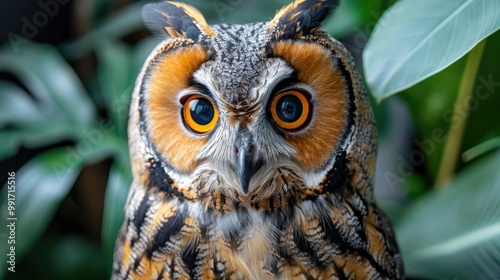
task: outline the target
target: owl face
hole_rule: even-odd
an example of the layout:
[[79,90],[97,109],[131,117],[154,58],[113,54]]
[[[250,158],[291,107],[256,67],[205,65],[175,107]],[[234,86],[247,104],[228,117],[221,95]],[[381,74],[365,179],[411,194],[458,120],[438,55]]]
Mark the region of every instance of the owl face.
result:
[[[330,3],[326,1],[297,1],[279,12],[274,20],[268,23],[240,25],[222,25],[208,26],[199,12],[184,4],[167,2],[148,6],[143,12],[150,29],[168,36],[150,55],[140,76],[136,90],[138,106],[138,122],[132,122],[132,130],[139,127],[141,145],[150,153],[159,172],[173,182],[173,188],[185,197],[195,199],[216,191],[244,201],[244,197],[271,197],[284,189],[275,182],[286,181],[290,190],[320,192],[321,184],[338,161],[344,162],[355,132],[355,101],[359,85],[353,80],[349,57],[341,45],[318,28],[318,24],[327,14]],[[137,145],[133,139],[131,146]]]

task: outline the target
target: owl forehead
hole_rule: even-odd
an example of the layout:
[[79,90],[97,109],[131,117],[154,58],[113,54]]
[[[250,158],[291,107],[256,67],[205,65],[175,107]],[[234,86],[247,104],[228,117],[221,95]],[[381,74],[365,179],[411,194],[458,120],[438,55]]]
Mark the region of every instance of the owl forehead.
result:
[[213,37],[210,42],[215,52],[211,61],[203,65],[200,70],[206,73],[221,99],[234,107],[238,108],[250,106],[258,100],[262,92],[259,89],[269,80],[262,78],[269,75],[269,71],[276,71],[277,66],[275,62],[269,60],[265,58],[266,47],[269,42],[269,36],[266,31],[266,23],[254,23],[256,24],[236,25],[216,25],[212,28],[217,32],[217,36]]

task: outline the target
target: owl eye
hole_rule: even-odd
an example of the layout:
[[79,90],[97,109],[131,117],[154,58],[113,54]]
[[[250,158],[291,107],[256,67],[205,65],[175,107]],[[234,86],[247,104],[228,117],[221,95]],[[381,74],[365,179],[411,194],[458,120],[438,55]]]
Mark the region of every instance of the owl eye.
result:
[[273,121],[280,127],[287,130],[296,130],[302,127],[307,122],[309,115],[309,109],[310,105],[306,97],[302,92],[291,90],[292,91],[287,91],[277,94],[272,101],[270,110]]
[[200,95],[193,95],[188,98],[184,104],[183,111],[183,118],[186,125],[193,131],[200,134],[209,132],[214,128],[217,122],[218,118],[218,112],[213,102],[205,97]]

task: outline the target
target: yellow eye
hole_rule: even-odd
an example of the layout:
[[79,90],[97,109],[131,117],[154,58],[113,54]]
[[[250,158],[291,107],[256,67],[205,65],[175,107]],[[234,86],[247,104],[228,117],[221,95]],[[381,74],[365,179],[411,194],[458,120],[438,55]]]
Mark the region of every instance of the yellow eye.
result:
[[303,93],[298,91],[290,90],[277,94],[272,101],[270,110],[273,121],[280,127],[287,130],[295,130],[301,128],[307,122],[309,115],[309,109],[310,105],[306,97]]
[[193,95],[188,98],[184,104],[183,111],[183,117],[184,121],[188,128],[197,133],[206,133],[212,130],[215,126],[218,120],[218,112],[213,102],[205,97],[201,95]]

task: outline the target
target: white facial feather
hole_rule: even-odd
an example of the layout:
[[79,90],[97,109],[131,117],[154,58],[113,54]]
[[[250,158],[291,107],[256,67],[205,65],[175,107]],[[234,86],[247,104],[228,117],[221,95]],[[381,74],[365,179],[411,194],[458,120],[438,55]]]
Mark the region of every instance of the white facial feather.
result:
[[[257,96],[255,105],[259,112],[253,116],[253,123],[249,124],[248,129],[253,132],[256,149],[258,152],[257,156],[265,162],[272,161],[284,155],[290,156],[295,153],[294,149],[273,129],[268,119],[266,106],[269,96],[276,85],[281,81],[289,77],[293,71],[281,60],[277,59],[273,59],[268,62],[267,67],[260,80],[262,81],[258,86],[251,89],[252,93],[249,95]],[[205,146],[196,157],[199,159],[210,158],[210,161],[216,163],[229,162],[233,162],[235,158],[233,145],[240,123],[230,124],[229,118],[232,117],[226,101],[222,99],[223,94],[214,86],[213,75],[202,66],[193,76],[196,81],[201,83],[207,87],[211,92],[220,111],[218,127],[214,130],[212,135]]]

